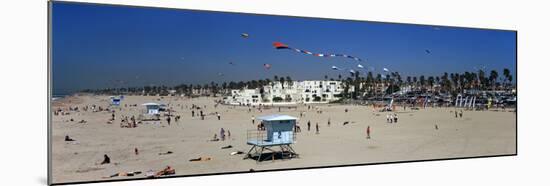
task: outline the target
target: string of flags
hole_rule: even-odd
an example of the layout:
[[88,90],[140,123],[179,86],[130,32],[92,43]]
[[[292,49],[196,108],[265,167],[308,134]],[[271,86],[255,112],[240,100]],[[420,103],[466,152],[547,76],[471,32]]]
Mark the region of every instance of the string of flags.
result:
[[345,54],[332,54],[314,53],[309,51],[296,48],[293,48],[287,45],[280,42],[274,42],[273,45],[276,49],[286,49],[301,53],[308,55],[311,55],[319,57],[342,57],[352,59],[356,61],[362,61],[360,58]]

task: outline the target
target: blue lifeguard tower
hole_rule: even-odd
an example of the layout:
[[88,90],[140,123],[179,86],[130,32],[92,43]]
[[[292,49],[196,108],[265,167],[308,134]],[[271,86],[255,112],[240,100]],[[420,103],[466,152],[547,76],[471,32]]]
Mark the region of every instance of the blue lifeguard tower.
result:
[[111,105],[116,106],[120,106],[121,100],[120,96],[119,98],[113,96],[109,98],[111,98]]
[[[257,157],[256,161],[259,162],[263,160],[262,158],[266,150],[270,152],[272,161],[278,154],[283,159],[288,159],[299,156],[298,155],[291,146],[295,141],[296,136],[295,135],[294,130],[297,118],[286,115],[269,115],[267,116],[257,117],[263,125],[263,130],[258,130],[248,131],[247,136],[247,144],[252,146],[246,155],[244,159]],[[279,147],[281,151],[276,151],[273,147]]]

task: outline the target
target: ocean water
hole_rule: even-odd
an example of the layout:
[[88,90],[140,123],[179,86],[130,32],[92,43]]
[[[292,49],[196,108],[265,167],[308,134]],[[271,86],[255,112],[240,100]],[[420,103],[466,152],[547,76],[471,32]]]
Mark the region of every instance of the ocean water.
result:
[[64,92],[58,92],[54,91],[51,98],[53,100],[57,100],[65,97],[70,95],[70,93]]

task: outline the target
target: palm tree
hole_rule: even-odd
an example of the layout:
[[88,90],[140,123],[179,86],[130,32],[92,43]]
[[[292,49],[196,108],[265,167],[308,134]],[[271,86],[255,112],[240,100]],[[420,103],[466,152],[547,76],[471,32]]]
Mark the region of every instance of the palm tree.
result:
[[485,83],[486,81],[485,76],[485,72],[483,70],[479,70],[478,73],[478,86],[481,90],[484,86],[485,88]]
[[286,81],[289,87],[292,87],[293,86],[293,82],[290,76],[287,76],[286,79]]
[[414,88],[416,89],[417,85],[417,82],[418,80],[416,76],[414,76],[413,79]]
[[494,70],[493,69],[490,73],[489,79],[492,85],[493,89],[493,91],[495,90],[496,86],[496,82],[498,78],[498,72]]
[[421,90],[424,91],[424,87],[426,83],[425,78],[424,74],[423,76],[422,74],[419,79],[421,87]]
[[280,77],[279,81],[281,84],[283,90],[284,88],[285,78],[284,77]]
[[433,90],[434,82],[434,77],[433,76],[429,76],[428,79],[428,84],[430,88],[430,91]]
[[[509,82],[504,85],[506,85],[511,84],[512,78],[511,73],[510,75],[510,70],[506,68],[504,68],[503,72],[504,78],[505,76],[505,81],[507,81]],[[507,86],[504,87],[507,88]]]

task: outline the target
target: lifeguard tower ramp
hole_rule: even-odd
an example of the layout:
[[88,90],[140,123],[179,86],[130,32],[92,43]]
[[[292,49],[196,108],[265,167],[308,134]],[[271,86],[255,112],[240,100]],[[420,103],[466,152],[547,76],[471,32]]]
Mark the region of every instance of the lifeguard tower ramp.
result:
[[268,159],[275,160],[276,158],[285,159],[290,159],[298,156],[298,155],[291,146],[296,140],[296,135],[294,132],[294,128],[296,124],[296,118],[288,115],[270,115],[257,118],[264,124],[264,130],[251,130],[247,131],[247,144],[252,146],[246,155],[244,159],[252,158],[259,162]]

